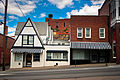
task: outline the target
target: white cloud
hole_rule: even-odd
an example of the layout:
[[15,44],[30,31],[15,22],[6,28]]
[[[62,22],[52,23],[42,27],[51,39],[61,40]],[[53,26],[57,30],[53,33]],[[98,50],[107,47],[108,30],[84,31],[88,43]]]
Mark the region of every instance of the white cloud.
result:
[[3,25],[0,25],[0,33],[4,34],[3,33]]
[[36,18],[36,16],[32,16],[35,18]]
[[9,16],[10,19],[19,19],[17,17],[13,16]]
[[3,20],[3,16],[0,15],[0,20]]
[[41,13],[39,18],[42,18],[46,16],[46,14],[45,13]]
[[91,0],[92,4],[94,5],[98,5],[98,4],[102,5],[103,4],[105,0]]
[[15,36],[15,34],[16,26],[12,27],[8,27],[8,36]]
[[76,10],[78,9],[73,10],[70,12],[68,12],[66,13],[68,18],[70,18],[70,15],[98,15],[98,9],[101,7],[98,5],[89,6],[86,4],[85,3],[84,7],[80,8],[82,9]]
[[8,27],[8,32],[15,32],[16,28],[17,27]]
[[59,17],[59,19],[63,19],[63,17]]
[[[36,7],[36,4],[35,3],[39,1],[36,0],[17,0],[19,4],[19,5],[24,13],[25,14],[32,12]],[[20,10],[17,5],[14,1],[15,0],[9,0],[8,5],[8,14],[12,14],[22,17],[23,16]],[[0,13],[4,13],[3,9],[5,9],[1,6],[0,7]],[[0,5],[2,5],[2,3],[0,3]]]
[[48,0],[49,2],[57,6],[57,8],[62,9],[66,7],[66,6],[70,6],[74,4],[73,1],[74,0]]
[[15,32],[11,32],[13,33],[10,33],[6,36],[15,36]]

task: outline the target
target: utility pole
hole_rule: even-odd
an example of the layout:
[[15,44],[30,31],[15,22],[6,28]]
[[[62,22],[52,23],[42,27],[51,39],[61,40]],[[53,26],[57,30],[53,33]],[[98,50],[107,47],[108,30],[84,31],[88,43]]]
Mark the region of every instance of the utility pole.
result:
[[3,59],[2,70],[5,71],[5,60],[6,48],[5,46],[6,42],[6,34],[5,36],[6,29],[5,31],[6,27],[6,24],[7,12],[8,0],[5,0],[5,8],[4,21],[4,25],[3,38]]

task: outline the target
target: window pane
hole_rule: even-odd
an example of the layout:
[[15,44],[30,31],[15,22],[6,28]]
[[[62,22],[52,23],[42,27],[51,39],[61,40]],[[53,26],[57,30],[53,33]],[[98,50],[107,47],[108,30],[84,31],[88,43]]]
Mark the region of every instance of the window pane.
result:
[[33,36],[29,36],[29,44],[33,44]]
[[82,37],[82,32],[83,34],[82,29],[83,28],[78,28],[78,34],[77,32],[78,37]]
[[58,22],[56,22],[56,28],[58,28]]
[[68,54],[67,53],[63,53],[63,59],[66,60],[67,60],[68,56],[67,57]]
[[27,44],[27,36],[23,36],[23,44]]
[[90,28],[86,28],[86,37],[90,37]]
[[61,53],[53,53],[53,59],[61,59]]
[[64,28],[65,26],[65,21],[63,26]]
[[33,56],[33,61],[40,61],[40,54],[38,53],[34,53]]
[[51,59],[51,53],[47,53],[47,59]]
[[69,28],[70,26],[70,20],[69,22]]
[[104,34],[105,30],[106,29],[100,29],[100,38],[104,38],[105,36],[105,32]]

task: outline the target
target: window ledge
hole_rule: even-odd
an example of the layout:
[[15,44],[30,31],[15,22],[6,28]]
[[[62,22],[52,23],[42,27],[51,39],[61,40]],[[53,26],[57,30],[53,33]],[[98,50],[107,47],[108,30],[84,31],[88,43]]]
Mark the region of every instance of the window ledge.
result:
[[59,59],[46,59],[46,61],[67,61],[69,60]]

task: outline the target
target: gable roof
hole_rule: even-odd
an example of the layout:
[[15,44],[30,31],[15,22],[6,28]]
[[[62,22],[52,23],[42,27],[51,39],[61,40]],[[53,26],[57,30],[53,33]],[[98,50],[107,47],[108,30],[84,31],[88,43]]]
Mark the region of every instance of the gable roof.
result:
[[[28,19],[23,26],[21,24],[21,27],[23,27],[18,29],[20,30],[18,35],[12,47],[13,48],[15,43],[16,43],[17,40],[19,36],[23,30],[26,25],[27,25],[28,21],[30,21],[31,25],[32,25],[34,30],[35,30],[37,36],[42,46],[42,49],[43,47],[44,49],[43,44],[40,37],[37,29],[36,30],[36,25],[35,25],[33,21],[32,23],[32,21],[29,17]],[[17,29],[16,28],[16,30],[17,30]]]
[[[46,22],[31,22],[35,25],[33,26],[36,26],[36,30],[37,30],[39,35],[41,36],[42,35],[46,35],[47,33],[47,29],[48,23]],[[15,35],[18,35],[22,29],[26,22],[18,22],[17,27],[15,33]]]

